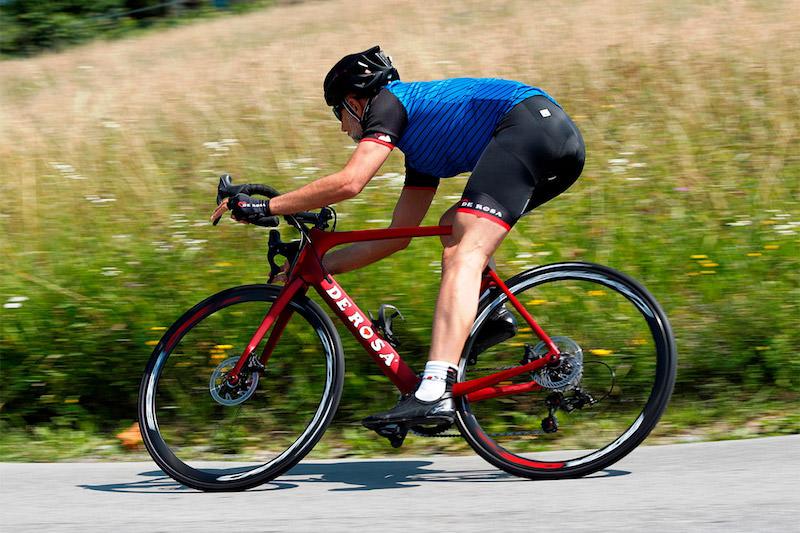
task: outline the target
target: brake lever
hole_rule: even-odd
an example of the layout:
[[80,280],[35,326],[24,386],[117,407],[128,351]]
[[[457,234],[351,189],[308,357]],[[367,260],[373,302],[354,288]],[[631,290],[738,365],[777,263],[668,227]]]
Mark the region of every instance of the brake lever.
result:
[[220,180],[218,185],[217,204],[218,205],[226,198],[232,197],[239,193],[250,194],[250,184],[233,185],[232,178],[229,174],[224,174],[220,176]]
[[[232,178],[229,174],[221,174],[218,185],[218,193],[216,198],[217,206],[218,206],[225,200],[239,193],[250,194],[250,184],[233,185]],[[211,223],[216,226],[221,218],[220,216]]]

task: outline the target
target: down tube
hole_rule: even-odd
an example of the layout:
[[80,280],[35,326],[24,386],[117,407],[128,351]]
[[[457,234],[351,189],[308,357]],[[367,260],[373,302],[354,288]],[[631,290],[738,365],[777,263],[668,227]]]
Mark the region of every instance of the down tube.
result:
[[333,278],[329,276],[323,279],[316,287],[319,293],[348,329],[400,391],[404,394],[412,393],[420,380],[417,376],[400,357],[391,345],[382,338],[375,330],[371,322]]

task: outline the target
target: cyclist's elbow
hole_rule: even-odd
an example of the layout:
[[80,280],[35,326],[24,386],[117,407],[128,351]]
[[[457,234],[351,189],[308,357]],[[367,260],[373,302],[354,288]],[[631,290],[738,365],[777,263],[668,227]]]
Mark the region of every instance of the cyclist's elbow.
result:
[[361,181],[350,176],[344,176],[344,179],[341,180],[337,188],[338,196],[340,197],[340,201],[352,198],[361,193],[365,185]]
[[365,185],[358,180],[354,179],[348,179],[344,184],[341,189],[342,195],[349,199],[354,197],[361,193]]

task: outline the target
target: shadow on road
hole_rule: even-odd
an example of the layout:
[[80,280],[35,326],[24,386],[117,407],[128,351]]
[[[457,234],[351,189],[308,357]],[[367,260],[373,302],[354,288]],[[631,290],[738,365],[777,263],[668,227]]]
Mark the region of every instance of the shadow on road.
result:
[[[430,483],[469,483],[526,482],[530,481],[492,468],[484,470],[463,470],[451,469],[445,470],[435,467],[434,461],[420,460],[394,460],[390,461],[355,461],[299,464],[278,479],[249,490],[263,492],[296,488],[304,485],[322,483],[331,484],[330,491],[362,491],[410,488]],[[200,493],[195,490],[182,485],[158,470],[140,472],[135,480],[99,485],[77,485],[84,489],[107,492],[160,493]],[[584,479],[598,479],[628,475],[627,471],[607,469],[588,476]]]

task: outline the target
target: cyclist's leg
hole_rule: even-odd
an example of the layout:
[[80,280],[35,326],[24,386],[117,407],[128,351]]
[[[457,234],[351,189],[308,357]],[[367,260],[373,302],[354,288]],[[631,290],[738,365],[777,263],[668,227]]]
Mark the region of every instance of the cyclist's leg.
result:
[[445,246],[442,262],[442,280],[435,310],[433,332],[429,360],[445,362],[453,366],[457,366],[461,351],[477,311],[478,297],[483,270],[509,231],[507,228],[489,219],[463,212],[457,212],[453,217],[453,232]]
[[562,109],[544,97],[532,97],[515,106],[499,124],[496,133],[479,160],[466,186],[461,201],[443,215],[442,222],[453,224],[453,234],[442,241],[444,245],[442,282],[436,310],[429,358],[456,365],[477,309],[481,275],[486,265],[507,233],[522,215],[557,196],[573,184],[582,170],[585,154],[582,138],[576,126]]
[[[544,97],[534,97],[515,106],[503,119],[475,167],[455,212],[449,210],[443,222],[452,217],[453,234],[444,240],[442,283],[436,309],[429,362],[455,366],[458,361],[477,309],[481,276],[486,265],[510,229],[523,213],[566,190],[577,178],[583,165],[583,143],[577,128],[560,108]],[[432,395],[427,379],[416,393],[403,400],[393,409],[365,418],[363,424],[371,428],[392,424],[442,423],[453,419],[454,407],[449,393],[456,372],[451,368],[444,383],[439,381],[437,387],[445,391],[439,399],[428,400]],[[425,378],[432,377],[435,370],[426,368]],[[540,185],[545,192],[541,197],[536,193]],[[575,161],[573,165],[563,165],[563,161]],[[441,366],[437,365],[436,372],[441,372]]]

